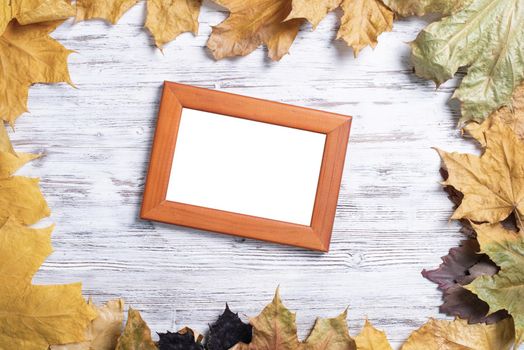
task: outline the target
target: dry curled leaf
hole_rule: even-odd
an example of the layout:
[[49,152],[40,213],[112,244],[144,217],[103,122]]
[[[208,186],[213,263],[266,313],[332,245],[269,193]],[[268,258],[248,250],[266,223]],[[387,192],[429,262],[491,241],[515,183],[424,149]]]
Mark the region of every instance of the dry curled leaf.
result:
[[490,129],[494,123],[503,123],[513,130],[520,140],[524,141],[524,83],[522,83],[515,91],[509,106],[505,106],[492,113],[484,122],[480,123],[473,122],[469,123],[463,128],[471,135],[484,147],[486,146],[485,132]]
[[38,179],[19,176],[4,179],[0,179],[0,223],[9,217],[14,217],[16,220],[25,225],[30,225],[35,223],[41,219],[50,215],[50,210],[40,190]]
[[440,84],[452,77],[460,67],[469,67],[467,73],[453,96],[462,102],[462,113],[461,122],[472,120],[482,121],[492,112],[502,106],[510,104],[512,95],[517,87],[524,79],[524,11],[521,0],[473,0],[460,11],[426,27],[412,44],[412,59],[417,75]]
[[139,311],[130,308],[128,312],[128,317],[124,331],[118,339],[117,345],[115,350],[156,350],[158,349],[151,337],[151,333],[150,329],[140,315]]
[[375,47],[378,42],[378,37],[382,32],[391,31],[393,24],[393,12],[388,8],[379,0],[324,0],[320,1],[304,0],[292,0],[292,10],[287,19],[304,18],[308,20],[315,28],[328,12],[335,10],[339,6],[343,10],[343,14],[337,35],[337,39],[343,39],[347,44],[353,48],[356,57],[362,48],[368,46]]
[[457,319],[453,321],[431,319],[417,330],[412,333],[402,347],[401,350],[489,350],[506,350],[510,349],[513,343],[514,333],[513,319],[509,318],[491,325],[479,324],[470,325],[464,320]]
[[484,254],[479,254],[480,247],[476,239],[468,239],[462,241],[459,247],[451,248],[448,255],[442,257],[442,263],[437,269],[429,271],[423,270],[422,275],[431,281],[438,284],[438,288],[443,292],[443,298],[444,302],[440,307],[440,311],[449,315],[457,316],[463,319],[467,319],[470,323],[494,323],[509,316],[506,311],[501,310],[488,316],[489,308],[488,304],[481,300],[474,294],[462,286],[468,284],[477,277],[483,275],[495,275],[498,271],[497,266]]
[[36,154],[26,153],[19,153],[15,152],[13,148],[3,122],[1,122],[0,129],[0,179],[4,179],[7,178],[17,171],[19,168],[29,161],[39,157],[40,155]]
[[0,115],[1,119],[13,125],[17,117],[27,110],[28,88],[35,83],[46,83],[71,82],[67,66],[67,59],[71,52],[48,35],[62,22],[48,22],[21,26],[13,19],[0,37],[0,59],[3,69],[3,75],[0,81]]
[[303,19],[293,19],[284,21],[291,11],[291,0],[216,0],[217,3],[227,8],[230,12],[229,18],[213,28],[212,33],[206,45],[216,59],[234,56],[245,56],[263,44],[267,45],[270,59],[278,60],[287,53],[298,32]]
[[436,13],[444,15],[448,15],[458,11],[465,5],[469,3],[472,0],[383,0],[384,4],[401,16],[411,16],[413,15],[422,16],[429,13]]
[[454,153],[449,153],[439,150],[438,151],[449,174],[448,179],[442,184],[452,186],[463,193],[464,197],[460,205],[453,214],[452,219],[460,219],[464,218],[478,222],[496,223],[505,220],[510,214],[515,213],[519,227],[523,228],[524,212],[524,143],[520,141],[511,129],[500,123],[495,123],[485,134],[487,145],[484,152],[480,157],[475,155]]
[[78,343],[59,345],[52,345],[50,350],[114,350],[122,330],[124,303],[122,299],[111,300],[101,306],[96,306],[90,299],[88,303],[91,308],[97,313],[97,317],[91,322],[86,331],[86,341]]
[[3,0],[0,6],[0,34],[3,33],[11,20],[16,19],[20,24],[24,25],[50,21],[65,19],[74,15],[74,10],[69,0]]
[[507,310],[513,317],[515,325],[515,334],[517,346],[524,341],[524,234],[507,230],[500,224],[483,224],[474,226],[482,253],[486,254],[500,267],[500,271],[496,274],[492,276],[481,276],[477,278],[470,284],[465,287],[490,305],[490,312],[494,312],[500,310]]
[[87,304],[82,296],[80,283],[65,285],[32,285],[31,280],[41,265],[52,251],[51,242],[52,227],[41,229],[32,229],[23,226],[10,217],[0,229],[0,297],[0,345],[4,349],[45,350],[52,344],[62,344],[83,341],[85,336],[85,331],[91,320],[95,318],[96,314]]
[[355,338],[356,345],[358,350],[392,350],[391,346],[384,331],[381,331],[377,329],[366,319],[364,327],[361,331]]

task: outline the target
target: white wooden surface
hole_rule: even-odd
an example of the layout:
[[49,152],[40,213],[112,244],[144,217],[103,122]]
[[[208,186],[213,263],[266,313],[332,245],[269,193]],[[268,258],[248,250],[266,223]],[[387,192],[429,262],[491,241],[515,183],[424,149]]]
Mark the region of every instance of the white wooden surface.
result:
[[[313,33],[308,25],[301,31],[289,54],[277,64],[268,60],[262,48],[247,57],[214,62],[204,47],[211,26],[220,22],[227,13],[207,2],[202,10],[199,35],[184,34],[166,47],[163,54],[153,47],[152,38],[142,29],[146,5],[142,2],[126,14],[116,27],[97,21],[63,25],[53,35],[67,47],[79,52],[70,56],[70,71],[77,90],[65,84],[33,87],[30,92],[30,113],[20,118],[12,137],[17,150],[43,152],[47,155],[24,168],[20,173],[41,177],[42,188],[54,213],[50,220],[57,225],[54,235],[55,250],[35,279],[38,283],[83,281],[85,294],[100,302],[120,296],[142,312],[154,331],[174,330],[187,324],[202,332],[219,314],[226,303],[244,315],[255,316],[270,299],[279,284],[286,305],[297,312],[300,335],[305,337],[316,316],[331,317],[350,307],[348,320],[353,334],[358,332],[366,316],[377,326],[385,330],[396,347],[429,317],[444,318],[437,310],[442,298],[435,286],[419,274],[424,267],[436,267],[447,250],[459,242],[458,224],[447,222],[453,208],[439,185],[439,160],[431,145],[450,150],[475,151],[473,144],[461,138],[455,126],[458,119],[457,106],[447,102],[457,81],[448,83],[439,89],[412,74],[407,44],[427,22],[419,19],[396,20],[394,31],[381,36],[378,48],[364,50],[357,60],[342,42],[334,41],[339,13],[329,15]],[[354,119],[330,253],[324,254],[139,220],[138,215],[162,83],[164,79],[352,115]]]

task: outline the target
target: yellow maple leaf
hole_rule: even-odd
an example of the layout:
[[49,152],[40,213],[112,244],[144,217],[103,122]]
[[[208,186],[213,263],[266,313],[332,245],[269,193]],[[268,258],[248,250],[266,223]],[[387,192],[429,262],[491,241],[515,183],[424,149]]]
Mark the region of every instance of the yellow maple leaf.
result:
[[[153,35],[157,47],[161,48],[167,43],[173,40],[182,33],[187,32],[191,32],[196,35],[198,31],[198,20],[201,4],[201,0],[147,0],[147,14],[145,26]],[[106,20],[114,24],[120,19],[123,14],[136,4],[138,0],[78,0],[76,18],[77,21],[92,19],[97,18]]]
[[157,350],[157,347],[152,339],[150,329],[142,318],[139,311],[130,308],[128,311],[128,317],[124,331],[118,340],[117,345],[115,350]]
[[0,179],[4,179],[12,175],[17,170],[26,163],[31,160],[39,157],[41,155],[29,153],[19,153],[15,152],[13,148],[3,122],[1,122],[0,129]]
[[520,141],[512,130],[502,123],[496,123],[484,133],[486,140],[486,147],[484,152],[480,157],[475,155],[455,153],[448,153],[437,149],[449,174],[448,179],[442,184],[452,186],[463,193],[464,197],[461,204],[453,214],[452,219],[460,219],[464,218],[478,222],[497,223],[507,218],[511,213],[515,213],[518,225],[523,229],[524,211],[524,142]]
[[207,46],[216,59],[234,56],[243,56],[250,53],[262,44],[267,45],[269,57],[274,60],[280,60],[288,51],[297,34],[303,19],[293,19],[285,21],[291,10],[291,0],[217,0],[216,2],[230,11],[229,17],[218,25],[213,27]]
[[13,217],[22,224],[27,225],[33,224],[41,219],[50,215],[50,210],[39,188],[39,179],[19,176],[4,179],[0,179],[0,223],[9,217]]
[[86,331],[86,341],[78,343],[59,345],[52,345],[50,350],[114,350],[122,330],[124,303],[122,299],[108,300],[108,302],[101,306],[95,306],[91,299],[88,302],[89,306],[97,313],[97,317],[91,322]]
[[52,251],[51,242],[51,234],[53,227],[42,229],[32,229],[23,226],[10,217],[0,229],[0,296],[0,349],[5,350],[23,349],[28,350],[46,350],[50,344],[59,344],[83,341],[86,328],[92,319],[96,318],[96,313],[88,306],[82,296],[80,283],[64,285],[31,285],[31,279],[40,266]]
[[11,20],[16,19],[20,24],[24,25],[64,19],[74,15],[74,9],[71,5],[69,0],[3,0],[0,6],[0,34],[3,33]]
[[482,146],[486,146],[485,132],[490,129],[494,123],[503,123],[512,129],[520,140],[524,141],[524,83],[522,83],[515,91],[513,95],[511,104],[509,106],[505,106],[492,113],[485,121],[480,124],[476,122],[470,122],[464,127],[465,131],[474,137]]
[[147,5],[147,16],[145,26],[153,35],[157,47],[161,48],[167,43],[173,40],[179,35],[184,32],[191,32],[196,35],[198,32],[198,17],[200,12],[201,0],[148,0]]
[[332,11],[339,7],[343,10],[340,27],[337,34],[337,39],[343,39],[347,44],[353,48],[356,57],[361,49],[369,45],[374,48],[378,42],[378,36],[383,32],[392,30],[394,15],[392,11],[383,4],[381,0],[323,0],[319,1],[313,0],[292,0],[292,10],[287,19],[304,18],[308,20],[315,28],[328,12]]
[[0,82],[0,117],[12,125],[18,116],[27,110],[27,99],[29,86],[35,83],[51,83],[66,82],[71,83],[67,66],[67,56],[72,53],[48,35],[62,22],[58,21],[26,25],[20,25],[14,20],[9,23],[0,39],[0,61],[4,74]]
[[136,4],[139,0],[77,0],[76,7],[76,15],[75,17],[76,21],[81,21],[91,19],[103,19],[113,24],[116,24],[123,14]]
[[431,319],[417,330],[412,333],[402,347],[401,350],[493,350],[505,350],[510,349],[513,344],[514,336],[514,327],[512,318],[508,318],[491,325],[481,324],[468,324],[466,320],[457,319],[453,321]]
[[392,350],[391,346],[384,331],[381,331],[377,329],[366,319],[364,327],[361,331],[355,338],[356,345],[358,350]]

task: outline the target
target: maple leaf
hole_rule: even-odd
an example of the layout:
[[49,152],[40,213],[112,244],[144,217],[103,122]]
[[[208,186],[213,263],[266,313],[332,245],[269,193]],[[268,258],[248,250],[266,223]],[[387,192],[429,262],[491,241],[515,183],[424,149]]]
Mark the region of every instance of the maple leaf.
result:
[[292,0],[292,10],[286,19],[306,18],[315,28],[327,13],[334,10],[340,6],[344,13],[341,19],[341,23],[337,35],[337,39],[343,39],[347,44],[353,48],[355,58],[361,50],[368,45],[374,48],[378,43],[378,36],[383,32],[392,30],[394,13],[379,0],[324,0],[320,1],[304,0]]
[[96,314],[87,304],[81,295],[81,283],[65,285],[31,285],[31,279],[40,266],[52,251],[50,238],[53,227],[42,229],[35,229],[24,227],[13,219],[9,218],[0,229],[0,296],[0,349],[46,350],[50,344],[61,344],[82,341],[85,335],[85,329]]
[[116,24],[123,14],[136,4],[139,0],[77,0],[76,5],[76,12],[75,21],[81,21],[91,19],[103,19],[113,24]]
[[208,40],[207,45],[215,59],[234,56],[243,56],[250,53],[263,43],[267,46],[269,57],[274,60],[280,60],[288,51],[298,32],[300,26],[303,22],[302,18],[285,21],[291,10],[291,0],[216,0],[217,3],[230,11],[229,17],[218,25],[213,27],[211,36]]
[[206,348],[209,350],[218,350],[229,349],[239,342],[246,343],[251,342],[252,336],[252,326],[241,321],[238,315],[232,312],[226,303],[226,307],[224,311],[214,323],[210,325],[209,333],[206,342]]
[[201,4],[201,0],[148,0],[147,5],[147,16],[145,26],[152,34],[155,39],[156,46],[160,48],[165,44],[173,40],[182,33],[187,32],[192,32],[195,36],[198,32],[198,20]]
[[58,21],[26,25],[20,25],[14,20],[9,23],[0,39],[0,67],[4,73],[3,77],[0,81],[0,117],[12,125],[18,116],[27,110],[27,99],[29,86],[35,83],[53,83],[64,82],[71,83],[67,66],[67,58],[72,51],[66,49],[48,35],[62,22]]
[[462,113],[461,122],[471,120],[482,121],[493,111],[502,106],[510,104],[514,90],[524,78],[524,35],[524,9],[521,0],[474,0],[460,11],[426,27],[412,44],[412,58],[415,68],[416,74],[424,78],[434,80],[438,85],[451,78],[461,66],[469,66],[468,72],[453,96],[462,102]]
[[[147,0],[147,14],[145,26],[153,35],[157,47],[162,48],[164,44],[173,40],[179,35],[184,32],[191,32],[196,35],[198,31],[198,20],[201,4],[201,0]],[[139,0],[78,0],[76,18],[77,21],[92,19],[94,18],[103,19],[115,25],[123,14],[136,4]]]
[[11,20],[16,19],[20,24],[24,25],[50,21],[65,19],[74,15],[74,10],[70,3],[70,0],[4,0],[0,6],[0,34],[3,33]]
[[89,300],[88,305],[97,313],[97,317],[91,322],[86,331],[86,341],[78,343],[59,345],[52,345],[49,350],[114,350],[122,329],[124,303],[122,299],[118,299],[109,301],[100,307],[95,305]]
[[[199,335],[197,336],[192,329],[186,327],[175,333],[170,332],[162,333],[158,334],[160,339],[158,343],[159,350],[203,350],[204,348],[201,342],[204,336]],[[228,348],[224,348],[225,350],[230,349]]]
[[272,350],[276,349],[283,350],[296,350],[300,345],[297,334],[296,319],[296,315],[287,309],[283,304],[280,297],[278,288],[272,302],[266,306],[263,310],[257,317],[250,319],[250,323],[253,327],[253,336],[250,344],[239,343],[232,348],[232,350]]
[[442,257],[443,262],[437,269],[429,271],[423,270],[422,275],[431,281],[438,284],[438,288],[443,292],[444,303],[440,307],[440,311],[449,315],[457,316],[463,319],[467,319],[471,323],[481,323],[485,322],[489,324],[497,322],[509,316],[506,311],[502,310],[487,316],[489,309],[488,304],[481,300],[474,294],[462,286],[470,283],[475,278],[482,275],[495,275],[498,271],[497,266],[484,254],[477,254],[480,249],[477,239],[468,239],[462,241],[459,247],[451,248],[447,256]]
[[469,349],[482,350],[505,350],[510,349],[513,343],[514,333],[513,319],[509,318],[491,325],[481,324],[468,325],[467,321],[458,319],[452,321],[431,319],[421,327],[410,335],[400,350],[465,350]]
[[465,218],[479,223],[484,222],[494,223],[502,221],[507,218],[510,214],[514,213],[519,227],[523,228],[524,212],[524,143],[520,141],[511,129],[500,123],[495,123],[485,134],[487,145],[484,152],[480,157],[475,155],[454,153],[449,153],[437,150],[449,174],[448,179],[442,183],[446,186],[452,186],[463,193],[464,197],[461,203],[452,216],[453,220]]
[[398,14],[402,16],[411,16],[413,15],[422,16],[429,13],[436,13],[444,15],[448,15],[458,11],[472,0],[383,0],[383,3]]
[[520,140],[524,141],[524,83],[522,83],[515,91],[511,101],[510,106],[504,106],[492,113],[484,122],[480,123],[473,122],[469,123],[463,128],[471,135],[484,147],[486,146],[485,132],[490,129],[494,123],[503,123],[512,129]]
[[364,327],[361,331],[355,338],[356,345],[358,350],[392,350],[391,346],[389,342],[385,333],[377,329],[366,319]]
[[130,308],[128,311],[128,317],[124,331],[118,339],[117,345],[115,350],[156,350],[158,349],[151,337],[151,332],[145,321],[142,318],[139,311]]
[[306,340],[302,345],[302,349],[307,350],[356,350],[357,348],[355,341],[350,337],[347,325],[347,310],[338,316],[339,317],[324,319],[320,318],[316,320],[315,324],[310,334]]
[[0,179],[0,223],[9,217],[14,217],[18,221],[26,225],[34,224],[41,219],[50,215],[50,210],[39,188],[39,179],[19,176],[4,179]]
[[483,224],[474,226],[482,253],[486,254],[500,267],[500,271],[496,274],[492,276],[481,276],[477,278],[470,284],[465,287],[474,293],[481,299],[488,303],[490,308],[490,312],[505,309],[512,315],[515,323],[515,334],[517,346],[524,341],[524,234],[507,230],[500,224]]
[[25,153],[19,153],[15,152],[9,139],[5,126],[3,122],[1,122],[0,129],[0,179],[8,178],[22,166],[29,161],[39,157],[41,156],[37,154]]

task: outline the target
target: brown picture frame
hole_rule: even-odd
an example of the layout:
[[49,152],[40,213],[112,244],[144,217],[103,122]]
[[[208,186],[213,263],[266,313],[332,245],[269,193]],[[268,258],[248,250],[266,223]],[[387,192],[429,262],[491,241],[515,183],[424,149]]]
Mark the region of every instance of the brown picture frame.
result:
[[[151,220],[205,230],[289,245],[326,252],[329,248],[349,136],[352,117],[238,95],[165,81],[158,117],[140,215],[142,219]],[[326,134],[326,139],[319,179],[310,226],[296,224],[175,202],[165,200],[176,143],[179,124],[183,107],[245,119]]]

